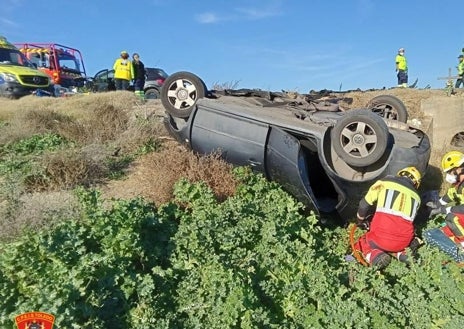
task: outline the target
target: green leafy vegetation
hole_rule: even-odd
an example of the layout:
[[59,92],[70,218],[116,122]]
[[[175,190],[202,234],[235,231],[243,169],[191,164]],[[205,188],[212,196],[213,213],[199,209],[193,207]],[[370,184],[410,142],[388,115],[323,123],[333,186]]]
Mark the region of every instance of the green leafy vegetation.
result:
[[[132,108],[136,100],[132,93],[115,92],[98,95],[83,95],[60,99],[34,98],[5,102],[0,107],[0,313],[0,328],[14,328],[14,315],[31,311],[43,311],[56,315],[55,328],[352,328],[462,328],[464,324],[464,293],[463,270],[434,248],[422,247],[416,260],[410,267],[395,261],[383,272],[345,261],[343,256],[349,252],[347,229],[337,227],[322,227],[314,215],[306,213],[300,204],[277,185],[243,168],[230,169],[217,155],[198,157],[174,145],[168,148],[162,123],[143,108]],[[117,178],[124,190],[144,183],[144,197],[112,199],[104,196],[104,188],[97,189],[98,184],[109,179]],[[438,170],[425,178],[423,186],[435,188],[442,174]],[[135,161],[141,178],[130,185],[126,172]],[[424,223],[423,229],[442,225],[438,219]]]
[[409,267],[395,261],[384,272],[343,261],[343,255],[348,249],[346,229],[327,229],[319,226],[315,217],[302,213],[302,205],[275,185],[241,167],[235,173],[241,182],[233,196],[220,203],[205,184],[180,180],[175,187],[175,199],[157,208],[143,199],[113,200],[111,206],[105,206],[97,190],[76,189],[81,211],[79,216],[68,218],[46,230],[29,232],[13,242],[0,244],[0,293],[3,297],[0,311],[1,327],[11,326],[14,315],[31,310],[43,310],[56,315],[56,328],[398,328],[461,328],[464,322],[464,281],[461,268],[453,264],[443,266],[443,255],[425,247],[420,250],[420,258]]

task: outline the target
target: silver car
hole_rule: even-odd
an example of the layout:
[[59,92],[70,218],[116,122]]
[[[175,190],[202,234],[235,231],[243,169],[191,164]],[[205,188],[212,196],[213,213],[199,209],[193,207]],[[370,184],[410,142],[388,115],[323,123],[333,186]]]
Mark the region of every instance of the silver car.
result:
[[346,220],[354,218],[358,203],[372,183],[385,175],[394,174],[406,166],[416,166],[423,175],[427,168],[431,149],[428,136],[422,131],[407,124],[407,111],[402,102],[394,96],[386,95],[377,96],[364,108],[344,111],[334,102],[320,101],[313,95],[291,95],[287,93],[244,89],[234,90],[210,91],[199,77],[189,72],[177,72],[167,78],[161,90],[161,100],[167,113],[166,126],[171,134],[198,154],[220,152],[225,160],[235,165],[246,165],[263,174],[269,179],[278,182],[290,193],[318,214],[326,213],[335,214]]

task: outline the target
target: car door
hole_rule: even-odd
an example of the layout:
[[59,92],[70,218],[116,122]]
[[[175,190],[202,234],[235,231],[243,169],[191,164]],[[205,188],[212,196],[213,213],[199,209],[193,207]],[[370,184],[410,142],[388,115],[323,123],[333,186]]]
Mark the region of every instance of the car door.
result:
[[114,81],[114,70],[103,69],[96,73],[93,79],[93,91],[96,92],[103,92],[113,90],[115,90]]
[[319,213],[318,204],[310,184],[309,174],[310,164],[306,157],[299,140],[279,127],[270,126],[265,152],[265,169],[267,178],[273,181],[280,183],[284,188],[288,192],[293,195],[302,202],[309,208]]
[[202,106],[199,110],[195,112],[190,131],[190,143],[193,150],[202,154],[208,154],[212,152],[220,152],[225,160],[236,165],[249,165],[255,170],[264,173],[264,157],[267,137],[269,128],[268,124],[254,120],[229,112]]

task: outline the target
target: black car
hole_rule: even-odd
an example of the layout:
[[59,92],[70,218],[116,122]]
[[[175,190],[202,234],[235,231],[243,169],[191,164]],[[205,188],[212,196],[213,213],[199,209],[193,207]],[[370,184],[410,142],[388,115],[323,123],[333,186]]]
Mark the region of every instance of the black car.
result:
[[[157,68],[145,68],[146,72],[146,79],[144,87],[145,99],[158,99],[160,96],[160,91],[161,87],[168,76],[168,75],[163,69]],[[112,91],[116,90],[114,82],[114,69],[104,69],[97,72],[94,77],[89,80],[87,86],[92,92],[97,92]],[[129,90],[133,90],[132,85]]]
[[235,90],[209,91],[200,77],[188,72],[178,72],[168,77],[161,90],[161,101],[167,113],[166,125],[170,133],[197,153],[206,154],[219,151],[225,160],[236,165],[246,165],[263,174],[269,179],[278,182],[289,192],[317,213],[336,213],[346,220],[354,218],[358,203],[373,182],[388,174],[395,174],[404,167],[416,166],[423,175],[427,168],[431,149],[428,136],[422,131],[406,124],[407,112],[405,106],[398,98],[388,95],[376,96],[366,108],[343,111],[333,102],[319,101],[310,95],[293,95],[283,92],[271,92],[247,89]]

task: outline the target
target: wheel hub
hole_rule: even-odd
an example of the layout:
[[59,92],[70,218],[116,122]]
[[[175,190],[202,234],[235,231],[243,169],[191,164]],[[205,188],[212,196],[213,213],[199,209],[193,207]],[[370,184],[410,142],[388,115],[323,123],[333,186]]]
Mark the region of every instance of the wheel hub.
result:
[[352,140],[353,144],[358,145],[364,145],[365,141],[365,139],[363,135],[361,134],[356,134],[354,135]]
[[189,95],[188,96],[188,91],[186,89],[182,88],[177,91],[177,98],[180,100],[184,100],[188,99]]

